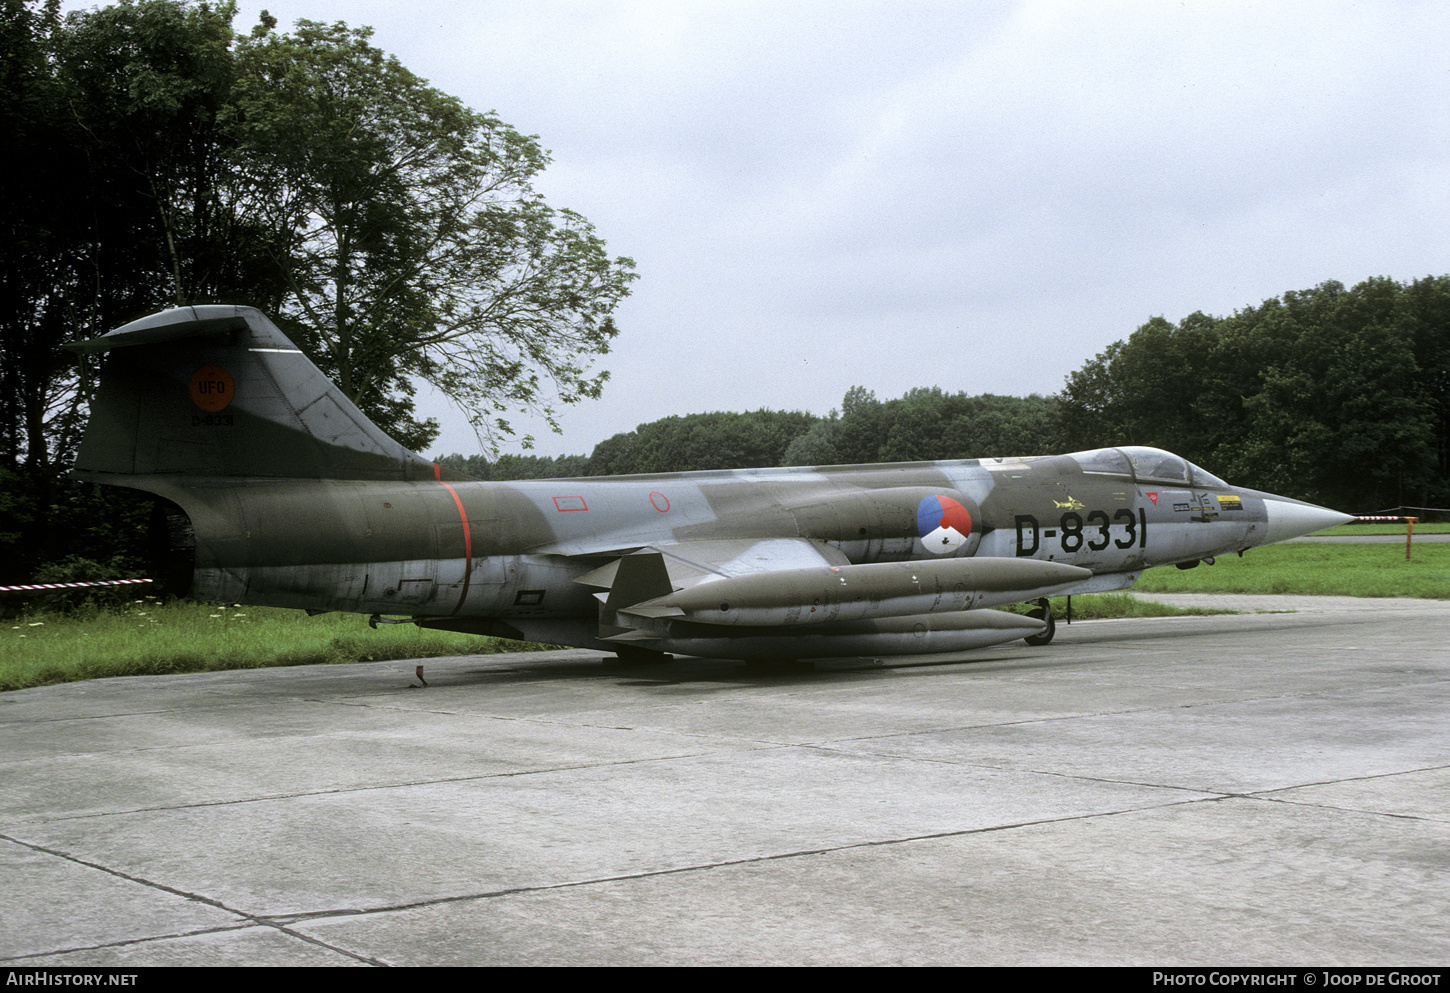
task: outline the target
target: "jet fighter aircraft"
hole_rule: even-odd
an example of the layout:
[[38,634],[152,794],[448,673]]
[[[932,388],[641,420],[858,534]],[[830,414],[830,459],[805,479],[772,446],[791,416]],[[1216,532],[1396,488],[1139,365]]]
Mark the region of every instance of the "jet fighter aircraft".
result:
[[1040,644],[1051,638],[1050,615],[1030,617],[991,608],[1056,596],[1126,589],[1149,567],[1192,564],[1350,521],[1346,514],[1276,495],[1235,487],[1167,451],[1140,447],[1109,448],[1064,455],[890,464],[736,470],[507,482],[476,482],[406,450],[379,430],[261,312],[245,306],[201,306],[166,310],[70,348],[83,353],[108,352],[74,474],[78,479],[144,490],[158,498],[157,532],[169,591],[196,599],[366,614],[430,627],[600,649],[635,658],[665,658],[671,653],[750,660],[949,653],[1025,638]]

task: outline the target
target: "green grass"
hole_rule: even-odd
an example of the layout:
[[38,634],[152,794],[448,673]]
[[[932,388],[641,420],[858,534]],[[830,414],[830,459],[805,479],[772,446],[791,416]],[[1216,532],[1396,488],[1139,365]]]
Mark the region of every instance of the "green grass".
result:
[[310,618],[303,611],[244,606],[222,606],[184,602],[165,604],[145,598],[116,611],[82,608],[69,614],[43,613],[9,619],[0,628],[0,691],[108,676],[179,673],[274,666],[345,663],[525,650],[544,646],[449,632],[420,629],[410,624],[368,627],[364,615],[326,614]]
[[1167,567],[1148,570],[1133,589],[1140,593],[1223,592],[1228,593],[1326,595],[1450,599],[1450,544],[1415,545],[1410,562],[1405,560],[1404,547],[1399,544],[1290,543],[1251,550],[1241,557],[1233,555],[1219,556],[1215,565],[1183,570]]
[[[185,602],[162,603],[148,597],[112,611],[85,606],[68,613],[37,613],[7,620],[0,627],[0,691],[88,679],[130,675],[165,674],[312,664],[331,664],[519,651],[551,647],[420,628],[407,624],[369,628],[363,615],[331,614],[309,617],[302,611],[249,606],[223,606]],[[1074,597],[1074,620],[1225,612],[1198,608],[1180,609],[1140,600],[1122,593]],[[1054,604],[1054,615],[1063,618],[1066,602],[1060,598]]]
[[[1192,615],[1232,614],[1239,611],[1220,608],[1176,607],[1141,599],[1128,592],[1121,593],[1087,594],[1072,597],[1072,621]],[[1067,605],[1065,597],[1051,599],[1054,618],[1059,621],[1066,621]],[[1035,603],[1013,605],[1005,609],[1020,613],[1026,613],[1035,608]]]

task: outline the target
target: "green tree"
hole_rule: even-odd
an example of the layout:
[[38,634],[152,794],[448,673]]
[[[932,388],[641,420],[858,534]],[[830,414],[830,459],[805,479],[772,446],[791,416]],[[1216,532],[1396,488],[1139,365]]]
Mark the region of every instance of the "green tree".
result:
[[1062,392],[1057,427],[1065,448],[1077,450],[1116,445],[1144,445],[1169,448],[1194,461],[1205,459],[1213,447],[1216,427],[1223,423],[1223,412],[1204,396],[1214,376],[1224,371],[1214,369],[1210,356],[1220,334],[1217,320],[1197,312],[1176,325],[1159,316],[1151,319],[1124,341],[1117,342],[1069,377]]
[[198,69],[184,58],[204,38],[215,38],[230,17],[154,2],[60,16],[59,3],[4,0],[0,4],[0,114],[8,144],[0,171],[0,443],[0,571],[7,582],[23,582],[48,574],[76,578],[141,569],[149,502],[130,493],[77,486],[63,477],[78,440],[87,398],[87,367],[60,346],[96,334],[166,302],[172,289],[159,191],[181,189],[168,178],[177,163],[153,156],[173,138],[197,124],[176,90],[168,92],[162,77],[177,81]]
[[413,375],[424,375],[484,417],[511,407],[532,409],[597,394],[605,374],[587,371],[615,333],[610,314],[634,278],[629,260],[610,258],[584,218],[548,207],[528,184],[548,160],[535,141],[436,92],[367,43],[367,32],[303,24],[294,36],[273,35],[270,17],[240,46],[231,28],[236,4],[133,0],[61,16],[58,0],[0,0],[0,123],[8,140],[0,169],[0,551],[9,567],[25,570],[100,548],[138,562],[136,508],[86,497],[88,548],[75,549],[63,474],[74,454],[94,368],[61,348],[173,303],[250,303],[271,312],[377,422],[420,450],[436,429],[413,419]]
[[[5,0],[0,6],[0,123],[9,145],[0,165],[0,341],[0,466],[43,471],[49,466],[58,431],[56,404],[74,389],[74,367],[59,346],[66,340],[69,295],[75,284],[70,228],[77,219],[46,181],[46,176],[69,165],[64,151],[67,137],[58,124],[63,103],[50,65],[54,35],[59,25],[58,4]],[[66,170],[59,178],[76,178],[76,170]]]
[[973,396],[957,395],[948,406],[941,432],[943,458],[984,458],[1052,454],[1066,449],[1056,430],[1057,400],[1034,394],[1024,398],[985,394]]
[[588,475],[605,475],[760,467],[778,465],[791,443],[817,419],[801,411],[773,411],[764,409],[746,413],[716,412],[669,417],[640,425],[632,432],[618,434],[598,444],[588,460]]
[[113,6],[70,14],[57,46],[57,60],[70,112],[81,135],[81,147],[94,173],[105,174],[111,194],[120,193],[125,209],[144,232],[139,245],[148,252],[150,295],[175,305],[220,301],[245,302],[265,297],[264,252],[255,244],[257,228],[239,202],[224,122],[234,86],[233,30],[235,3],[193,5],[175,0],[130,0]]
[[213,8],[163,0],[146,0],[60,16],[58,4],[3,0],[0,11],[0,42],[5,54],[0,83],[0,112],[12,143],[4,162],[4,264],[0,266],[0,424],[6,462],[42,472],[66,465],[73,451],[86,401],[86,367],[60,345],[97,334],[167,303],[225,300],[244,302],[267,278],[245,233],[254,229],[227,198],[229,172],[218,119],[231,91],[231,3]]
[[616,434],[596,444],[589,458],[589,475],[614,475],[631,473],[635,464],[634,452],[638,439],[637,432],[643,429],[644,425],[640,425],[634,432],[624,432]]
[[437,433],[436,423],[413,420],[409,377],[421,377],[450,397],[489,440],[512,432],[504,414],[513,409],[541,413],[553,423],[554,405],[598,396],[608,373],[588,371],[617,333],[611,314],[634,278],[630,259],[608,257],[603,243],[583,216],[548,206],[530,183],[550,160],[537,141],[433,88],[369,43],[370,29],[299,21],[293,34],[276,34],[266,21],[237,47],[238,77],[229,124],[238,143],[237,166],[250,182],[249,212],[267,226],[284,287],[271,308],[354,402],[411,447],[422,448]]
[[938,387],[914,388],[898,399],[879,401],[863,387],[853,387],[843,400],[844,414],[812,443],[829,442],[840,461],[865,463],[895,461],[951,460],[1051,453],[1061,448],[1056,426],[1057,399],[1034,395],[1026,398],[945,392]]
[[840,422],[831,441],[842,464],[875,463],[884,431],[881,404],[872,391],[860,385],[849,388],[843,398]]
[[587,475],[589,458],[582,455],[568,455],[556,457],[506,454],[491,462],[482,455],[465,456],[458,454],[451,454],[434,459],[442,466],[465,474],[477,480],[492,481],[563,478]]
[[[1301,493],[1317,501],[1354,510],[1371,510],[1383,505],[1423,501],[1436,490],[1433,422],[1415,352],[1412,328],[1404,311],[1402,288],[1391,280],[1377,278],[1348,290],[1334,281],[1306,291],[1291,292],[1223,321],[1220,352],[1239,366],[1247,355],[1256,358],[1257,381],[1243,397],[1239,430],[1221,442],[1215,454],[1222,472],[1276,492]],[[1234,378],[1242,382],[1249,377],[1241,370]]]
[[836,447],[834,440],[839,423],[838,413],[833,409],[827,418],[817,420],[804,432],[796,436],[787,447],[779,463],[783,466],[818,466],[839,464],[843,461]]
[[1439,276],[1404,286],[1387,278],[1368,279],[1350,290],[1336,282],[1287,293],[1221,319],[1194,313],[1177,325],[1155,317],[1126,340],[1115,343],[1069,378],[1060,399],[1060,426],[1075,447],[1144,443],[1170,449],[1236,482],[1349,509],[1368,510],[1391,504],[1435,505],[1450,497],[1450,449],[1450,343],[1450,280]]
[[1403,289],[1399,299],[1405,326],[1414,343],[1415,360],[1419,370],[1417,389],[1426,406],[1434,439],[1433,473],[1440,482],[1437,499],[1442,504],[1450,499],[1450,276],[1421,278]]

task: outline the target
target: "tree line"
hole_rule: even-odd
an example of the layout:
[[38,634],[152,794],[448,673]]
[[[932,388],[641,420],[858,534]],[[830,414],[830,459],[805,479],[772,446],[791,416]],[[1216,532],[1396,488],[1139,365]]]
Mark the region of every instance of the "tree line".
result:
[[663,418],[600,442],[590,455],[502,460],[445,456],[448,466],[482,479],[517,479],[785,465],[817,465],[1032,455],[1119,445],[1145,445],[1168,449],[1235,483],[1357,512],[1401,506],[1450,506],[1450,276],[1401,283],[1385,278],[1369,279],[1348,290],[1337,281],[1291,292],[1221,318],[1195,313],[1175,324],[1157,316],[1071,374],[1060,394],[1025,398],[954,393],[927,386],[881,402],[864,385],[851,388],[826,418],[800,412],[707,413]]
[[1033,454],[1053,451],[1058,436],[1054,422],[1055,399],[1035,395],[1025,398],[945,392],[936,387],[913,389],[900,398],[879,401],[867,387],[855,386],[845,393],[841,408],[823,417],[800,411],[715,412],[666,417],[613,436],[597,444],[590,455],[504,457],[492,463],[482,456],[447,455],[439,463],[479,479],[500,480],[674,472],[712,469],[873,463],[974,457],[978,454]]
[[1288,293],[1221,318],[1195,313],[1175,324],[1156,317],[1073,373],[1059,396],[1063,443],[1076,448],[1142,443],[1167,448],[1237,484],[1293,496],[1352,512],[1406,505],[1444,507],[1450,504],[1450,277],[1439,275],[1402,284],[1387,278],[1370,278],[1348,290],[1338,281]]

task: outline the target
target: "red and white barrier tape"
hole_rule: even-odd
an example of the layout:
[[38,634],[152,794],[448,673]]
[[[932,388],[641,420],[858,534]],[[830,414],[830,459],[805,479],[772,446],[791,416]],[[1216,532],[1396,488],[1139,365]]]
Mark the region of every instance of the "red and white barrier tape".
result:
[[151,579],[123,579],[119,580],[83,582],[36,584],[9,586],[0,586],[0,593],[19,592],[46,591],[80,588],[112,586],[136,584],[149,584],[155,582]]

